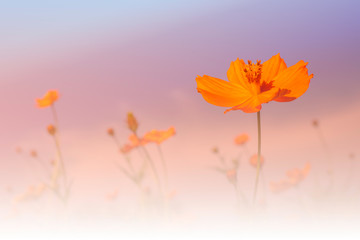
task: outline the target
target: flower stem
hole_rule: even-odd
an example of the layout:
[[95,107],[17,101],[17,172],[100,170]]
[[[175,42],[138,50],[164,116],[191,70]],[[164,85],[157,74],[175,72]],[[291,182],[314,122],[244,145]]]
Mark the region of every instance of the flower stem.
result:
[[258,185],[260,172],[261,168],[260,164],[261,152],[261,126],[260,111],[258,111],[257,114],[257,119],[258,137],[258,145],[257,162],[256,177],[254,190],[253,199],[253,204],[255,204],[257,192]]
[[167,193],[168,189],[167,189],[168,187],[168,173],[166,161],[165,161],[161,147],[159,144],[157,144],[158,150],[162,164],[164,177],[165,177],[165,190]]

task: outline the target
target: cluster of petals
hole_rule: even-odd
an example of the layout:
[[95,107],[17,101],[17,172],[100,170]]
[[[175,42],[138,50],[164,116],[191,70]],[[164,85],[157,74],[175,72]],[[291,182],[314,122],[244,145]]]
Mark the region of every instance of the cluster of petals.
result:
[[172,136],[174,136],[176,132],[174,127],[170,127],[169,129],[163,131],[159,130],[152,130],[144,135],[144,140],[149,142],[153,142],[159,144],[160,144]]
[[159,144],[160,144],[172,136],[175,135],[175,128],[171,127],[167,130],[152,130],[144,135],[144,136],[140,138],[134,134],[131,134],[128,139],[130,143],[127,143],[121,147],[120,151],[123,153],[129,153],[131,150],[140,146],[143,146],[149,143],[153,142]]
[[245,133],[238,135],[234,140],[235,144],[238,145],[243,145],[249,141],[249,136]]
[[36,199],[42,195],[46,189],[46,185],[42,183],[38,185],[32,185],[28,187],[27,191],[20,195],[15,198],[15,202],[17,203],[31,200]]
[[303,169],[297,169],[297,168],[290,170],[286,173],[287,178],[277,182],[271,182],[270,185],[271,191],[275,193],[278,193],[293,187],[297,186],[300,182],[304,180],[308,174],[311,168],[311,167],[310,163],[307,163]]
[[55,101],[57,101],[59,97],[59,94],[57,90],[50,90],[42,97],[44,98],[40,98],[36,99],[37,106],[40,108],[43,108],[48,107],[53,105]]
[[197,76],[196,80],[198,92],[202,94],[203,98],[209,103],[218,106],[230,108],[225,111],[225,113],[232,110],[241,110],[247,113],[260,112],[262,103],[267,103],[271,101],[284,102],[292,101],[304,94],[308,88],[310,80],[313,76],[308,74],[307,63],[301,60],[293,66],[287,67],[284,60],[278,54],[263,63],[259,61],[253,63],[249,60],[247,65],[242,59],[232,62],[227,73],[228,81],[206,75],[202,76]]

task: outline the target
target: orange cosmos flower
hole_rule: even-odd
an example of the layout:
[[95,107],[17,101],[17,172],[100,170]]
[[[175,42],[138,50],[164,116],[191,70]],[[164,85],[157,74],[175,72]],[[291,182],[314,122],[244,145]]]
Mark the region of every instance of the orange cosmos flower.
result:
[[[257,160],[258,156],[259,155],[255,154],[250,158],[250,161],[249,159],[250,165],[251,165],[256,168],[257,166]],[[260,158],[260,166],[262,167],[264,163],[264,158],[262,155]]]
[[142,138],[138,138],[135,134],[131,134],[128,139],[130,143],[127,143],[123,145],[120,149],[120,153],[121,152],[125,154],[129,153],[131,150],[142,145],[142,146],[147,144],[149,141]]
[[289,177],[289,182],[294,185],[296,185],[302,181],[308,174],[310,170],[311,166],[310,163],[307,163],[303,169],[293,169],[288,171],[287,174],[288,179]]
[[236,145],[242,145],[246,143],[247,141],[248,143],[249,137],[248,135],[244,133],[245,134],[241,134],[236,137],[234,141]]
[[231,107],[224,112],[232,110],[241,110],[247,113],[257,112],[261,110],[261,104],[270,102],[271,101],[286,102],[294,100],[306,92],[313,74],[308,75],[307,63],[302,60],[288,68],[283,60],[278,53],[263,64],[260,60],[253,64],[250,60],[247,65],[242,59],[231,62],[227,75],[228,81],[205,75],[196,78],[198,92],[202,94],[203,98],[208,102],[214,105],[224,107]]
[[297,168],[287,171],[287,178],[278,182],[271,182],[270,185],[272,192],[277,193],[281,192],[290,188],[298,185],[301,181],[305,179],[305,178],[308,174],[311,168],[311,167],[310,163],[307,163],[303,169],[297,169]]
[[162,131],[156,130],[152,130],[144,135],[144,140],[150,142],[154,142],[158,144],[160,144],[167,139],[172,136],[175,135],[175,129],[174,127],[170,127],[168,130]]
[[131,144],[133,147],[137,147],[141,145],[146,145],[149,141],[143,138],[138,138],[135,134],[131,134],[129,137],[129,140]]
[[43,108],[48,107],[54,104],[54,103],[59,97],[58,91],[56,90],[49,90],[44,96],[42,99],[36,99],[37,105],[39,108]]

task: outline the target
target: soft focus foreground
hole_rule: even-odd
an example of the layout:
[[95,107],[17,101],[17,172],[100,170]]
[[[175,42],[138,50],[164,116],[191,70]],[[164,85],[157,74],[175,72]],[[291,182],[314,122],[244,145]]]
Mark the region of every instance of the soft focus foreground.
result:
[[[237,239],[334,238],[357,239],[360,208],[359,147],[360,98],[358,93],[359,39],[359,4],[355,1],[334,2],[330,1],[275,2],[257,1],[157,2],[139,5],[124,2],[75,4],[68,1],[57,3],[35,2],[30,5],[24,0],[21,7],[8,2],[0,17],[7,25],[2,27],[5,36],[1,45],[0,96],[1,123],[0,178],[0,238],[5,239],[100,239],[104,238],[147,239]],[[224,108],[208,105],[196,91],[195,76],[206,74],[225,80],[229,63],[238,57],[251,60],[268,59],[279,52],[290,67],[300,59],[308,61],[309,73],[315,73],[307,92],[293,103],[262,103],[262,149],[257,201],[252,203],[257,163],[256,114],[233,111],[223,114]]]

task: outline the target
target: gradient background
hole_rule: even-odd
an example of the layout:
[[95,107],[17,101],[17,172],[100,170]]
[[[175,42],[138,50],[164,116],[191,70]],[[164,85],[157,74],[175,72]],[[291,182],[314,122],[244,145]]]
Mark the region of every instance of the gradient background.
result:
[[[69,173],[75,180],[69,212],[84,225],[110,220],[124,214],[122,206],[129,207],[137,194],[131,183],[119,173],[112,162],[119,157],[113,142],[106,134],[107,127],[114,127],[120,139],[125,142],[129,133],[125,125],[126,113],[132,110],[140,123],[140,133],[155,129],[165,129],[173,125],[178,133],[162,145],[169,167],[171,187],[177,192],[176,205],[184,218],[199,222],[205,218],[216,226],[220,221],[225,225],[235,204],[234,194],[226,179],[208,169],[218,161],[209,150],[216,145],[226,157],[231,158],[238,155],[241,150],[232,143],[236,135],[245,132],[250,135],[249,150],[256,153],[256,115],[235,111],[223,114],[225,109],[208,104],[196,90],[195,76],[204,74],[225,79],[230,62],[238,58],[265,61],[279,52],[289,67],[301,59],[308,62],[309,73],[315,73],[308,91],[297,100],[289,103],[272,102],[263,106],[262,114],[264,169],[267,181],[280,180],[288,169],[303,167],[309,160],[313,166],[309,179],[302,184],[302,189],[312,191],[310,179],[322,174],[326,166],[325,155],[316,131],[311,125],[312,119],[318,119],[336,167],[339,187],[345,183],[351,169],[356,172],[360,165],[352,165],[348,158],[349,153],[359,154],[360,130],[360,81],[357,73],[360,65],[360,3],[356,1],[261,1],[257,0],[227,1],[91,1],[87,0],[37,1],[1,1],[0,14],[0,145],[0,196],[2,216],[6,216],[11,205],[12,196],[24,191],[28,185],[41,181],[41,174],[30,158],[14,153],[18,145],[26,151],[36,149],[43,158],[49,160],[55,156],[54,147],[45,127],[52,122],[51,109],[36,109],[35,99],[43,96],[48,89],[57,89],[62,96],[56,104],[60,120],[62,145]],[[285,198],[274,196],[268,191],[268,202],[276,210],[269,210],[274,217],[285,215],[283,203],[291,201],[292,193]],[[244,160],[244,167],[240,180],[247,195],[251,196],[255,172]],[[41,210],[33,210],[37,205],[22,210],[28,214],[19,221],[26,225],[34,211],[51,211],[57,204],[46,198],[42,200]],[[105,195],[119,188],[119,199],[114,203],[106,202]],[[353,179],[348,191],[357,191],[359,178]],[[157,152],[149,146],[155,157]],[[10,186],[12,193],[6,191]],[[343,208],[335,212],[341,213]]]

